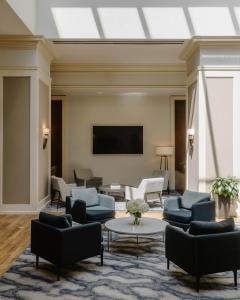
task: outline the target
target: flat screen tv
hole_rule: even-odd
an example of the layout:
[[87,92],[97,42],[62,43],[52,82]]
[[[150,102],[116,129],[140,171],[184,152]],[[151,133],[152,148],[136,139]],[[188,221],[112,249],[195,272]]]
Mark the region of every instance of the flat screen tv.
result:
[[143,154],[143,126],[93,126],[93,154]]

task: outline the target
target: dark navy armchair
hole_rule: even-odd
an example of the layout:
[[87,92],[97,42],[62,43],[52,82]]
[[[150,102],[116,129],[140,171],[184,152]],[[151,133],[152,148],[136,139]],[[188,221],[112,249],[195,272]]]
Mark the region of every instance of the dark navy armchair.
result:
[[195,220],[202,221],[211,221],[215,220],[215,201],[211,201],[209,193],[194,192],[186,190],[182,196],[172,197],[165,200],[164,204],[163,219],[173,225],[187,230],[191,221]]

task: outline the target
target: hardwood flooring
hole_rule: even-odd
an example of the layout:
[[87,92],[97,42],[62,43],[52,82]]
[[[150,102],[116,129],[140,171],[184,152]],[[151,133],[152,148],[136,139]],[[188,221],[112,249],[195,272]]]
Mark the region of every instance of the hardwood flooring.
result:
[[30,223],[32,219],[36,218],[37,215],[23,214],[14,215],[10,214],[5,215],[0,215],[0,276],[6,272],[9,268],[13,262],[26,248],[29,244],[30,240]]

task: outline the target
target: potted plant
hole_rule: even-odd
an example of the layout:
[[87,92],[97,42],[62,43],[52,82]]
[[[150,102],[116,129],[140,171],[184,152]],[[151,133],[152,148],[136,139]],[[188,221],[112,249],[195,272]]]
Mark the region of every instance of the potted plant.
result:
[[140,220],[142,216],[142,214],[148,211],[149,210],[149,206],[144,200],[140,199],[135,199],[137,200],[132,200],[128,201],[126,206],[127,208],[127,212],[125,213],[131,213],[129,214],[133,217],[133,221],[132,224],[134,225],[138,225],[140,224]]
[[230,177],[218,177],[212,182],[211,189],[211,193],[218,196],[219,218],[223,218],[221,217],[228,218],[230,214],[230,206],[231,202],[233,203],[238,200],[239,192],[239,180],[238,178],[229,176]]

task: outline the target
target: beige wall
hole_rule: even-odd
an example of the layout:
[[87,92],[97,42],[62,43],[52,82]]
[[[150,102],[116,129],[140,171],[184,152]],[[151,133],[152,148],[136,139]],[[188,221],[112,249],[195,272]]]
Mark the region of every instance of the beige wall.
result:
[[26,204],[30,203],[30,77],[4,77],[3,80],[3,204]]
[[[73,179],[72,174],[74,167],[82,167],[91,168],[96,176],[103,176],[105,184],[115,181],[127,184],[136,184],[138,177],[149,176],[153,170],[159,168],[159,162],[160,158],[155,156],[155,145],[170,145],[170,102],[168,97],[164,97],[130,96],[126,95],[124,96],[116,96],[74,97],[68,98],[68,109],[64,112],[67,121],[67,125],[64,147],[65,147],[67,171],[65,175],[67,180],[71,181]],[[117,125],[144,125],[144,155],[92,155],[92,124]]]
[[43,142],[42,133],[43,127],[48,128],[49,128],[49,87],[41,81],[39,81],[39,183],[38,187],[39,191],[39,201],[46,197],[48,195],[49,177],[49,148],[50,142],[49,140],[47,146],[44,150],[43,148]]
[[218,176],[229,176],[233,175],[233,103],[233,78],[207,78],[206,81],[207,94],[206,101],[207,118],[206,147],[206,179],[207,183]]
[[188,154],[187,158],[188,162],[187,187],[189,190],[198,191],[199,187],[199,135],[198,131],[199,117],[199,101],[198,94],[196,90],[197,88],[197,84],[195,83],[188,88],[188,114],[189,118],[188,123],[189,128],[194,128],[195,132],[194,143],[194,148],[191,157],[189,152],[188,150]]

